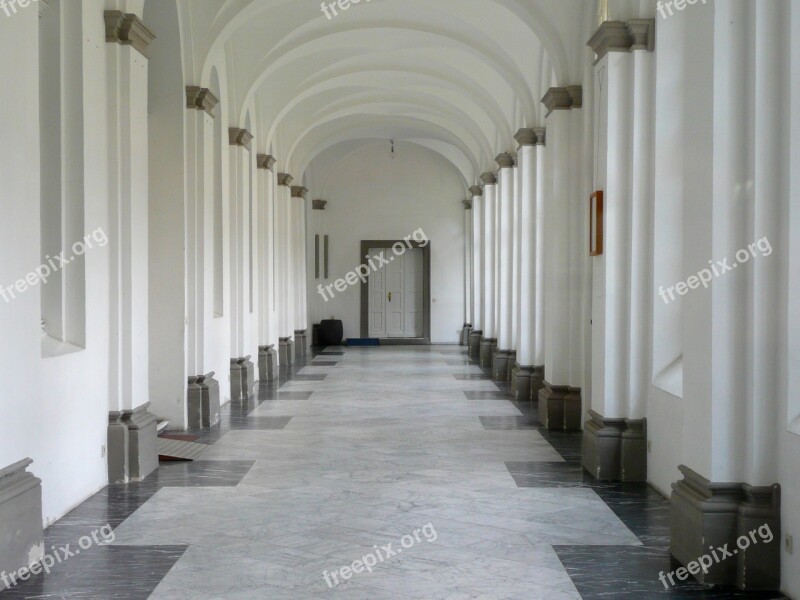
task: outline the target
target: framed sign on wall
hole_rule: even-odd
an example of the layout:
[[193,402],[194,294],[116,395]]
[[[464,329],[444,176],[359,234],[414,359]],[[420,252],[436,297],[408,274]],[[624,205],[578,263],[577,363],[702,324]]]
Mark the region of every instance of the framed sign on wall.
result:
[[603,254],[604,249],[603,242],[603,215],[604,205],[603,207],[604,196],[603,191],[599,190],[591,194],[589,206],[590,216],[589,220],[590,226],[590,232],[589,247],[591,256],[599,256]]

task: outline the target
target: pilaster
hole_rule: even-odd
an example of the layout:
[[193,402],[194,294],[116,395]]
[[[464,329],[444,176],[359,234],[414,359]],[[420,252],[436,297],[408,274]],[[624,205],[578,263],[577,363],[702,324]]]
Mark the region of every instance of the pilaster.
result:
[[[684,566],[697,565],[698,558],[707,555],[714,549],[722,559],[713,561],[706,569],[687,569],[700,583],[710,585],[734,585],[744,590],[778,590],[780,586],[780,552],[782,540],[780,522],[780,485],[754,487],[744,483],[712,482],[682,464],[679,468],[684,478],[672,485],[670,525],[671,529],[670,554]],[[721,557],[721,548],[727,548],[731,555]]]
[[278,353],[275,349],[274,345],[263,345],[259,347],[259,380],[265,382],[274,381],[278,376]]
[[0,554],[0,572],[3,576],[0,580],[0,592],[6,588],[4,581],[6,574],[18,571],[40,561],[44,556],[44,546],[41,481],[26,470],[34,462],[28,458],[0,469],[0,546],[3,550]]

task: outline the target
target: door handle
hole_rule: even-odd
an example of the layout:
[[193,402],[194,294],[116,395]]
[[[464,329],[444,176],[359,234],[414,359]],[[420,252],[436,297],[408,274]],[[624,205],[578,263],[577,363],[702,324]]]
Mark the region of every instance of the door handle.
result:
[[391,302],[392,300],[392,294],[390,291],[388,294],[388,301]]

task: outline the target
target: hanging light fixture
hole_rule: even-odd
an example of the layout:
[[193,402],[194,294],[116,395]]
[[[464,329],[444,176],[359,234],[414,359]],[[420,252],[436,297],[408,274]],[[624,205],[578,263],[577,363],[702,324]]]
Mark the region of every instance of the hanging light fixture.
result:
[[394,159],[395,157],[395,143],[393,139],[391,141],[390,139],[391,153],[391,158]]

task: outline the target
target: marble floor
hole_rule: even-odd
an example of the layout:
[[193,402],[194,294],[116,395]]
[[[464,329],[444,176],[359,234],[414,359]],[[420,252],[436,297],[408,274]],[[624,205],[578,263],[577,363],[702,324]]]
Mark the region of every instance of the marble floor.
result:
[[114,528],[114,543],[93,548],[58,565],[49,576],[40,575],[0,595],[0,599],[28,598],[192,600],[445,599],[563,600],[599,598],[774,598],[780,595],[741,593],[686,584],[666,591],[658,579],[659,571],[671,571],[668,549],[668,502],[646,485],[597,484],[580,469],[580,434],[545,432],[531,415],[531,407],[511,402],[507,387],[496,384],[456,346],[329,348],[270,384],[262,384],[250,399],[225,406],[221,424],[209,431],[190,432],[209,448],[193,463],[162,463],[158,471],[142,483],[107,487],[46,531],[48,548],[69,543],[108,523]]

